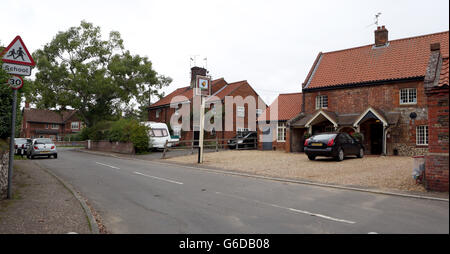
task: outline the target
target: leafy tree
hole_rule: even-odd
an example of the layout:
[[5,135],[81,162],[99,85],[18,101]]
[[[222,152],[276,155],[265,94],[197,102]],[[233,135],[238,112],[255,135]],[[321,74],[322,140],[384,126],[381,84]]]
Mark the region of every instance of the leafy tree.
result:
[[[7,85],[7,81],[10,76],[4,70],[0,68],[0,138],[5,139],[11,136],[11,116],[13,96],[13,90]],[[24,86],[18,90],[17,96],[16,113],[16,122],[15,135],[17,138],[20,134],[21,125],[22,121],[22,113],[20,110],[20,103],[21,105],[23,95],[29,93],[30,86],[30,82],[24,78]],[[0,59],[0,66],[2,65],[2,61]]]
[[130,110],[130,101],[142,102],[145,98],[146,92],[152,94],[158,94],[159,89],[169,84],[171,79],[161,75],[153,70],[151,61],[146,57],[131,54],[124,46],[118,31],[111,31],[107,40],[102,39],[100,28],[83,20],[79,27],[71,27],[67,31],[58,33],[51,42],[45,45],[43,49],[38,50],[33,54],[38,70],[33,86],[33,97],[29,96],[30,101],[35,102],[38,108],[64,108],[68,106],[77,109],[88,127],[92,126],[97,122],[104,120],[116,120],[121,117],[122,113]]

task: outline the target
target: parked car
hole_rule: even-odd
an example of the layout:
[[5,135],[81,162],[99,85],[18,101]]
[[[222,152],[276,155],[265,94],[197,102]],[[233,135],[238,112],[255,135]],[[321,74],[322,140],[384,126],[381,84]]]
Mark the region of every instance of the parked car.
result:
[[336,160],[340,161],[344,160],[344,157],[348,155],[355,155],[359,158],[363,158],[365,149],[363,145],[356,139],[346,133],[324,133],[322,134],[315,135],[305,140],[304,146],[304,150],[310,160],[314,160],[318,156],[334,157]]
[[47,156],[49,159],[52,155],[56,160],[57,156],[57,153],[56,146],[52,140],[48,138],[36,138],[38,139],[33,139],[27,151],[27,158],[32,159],[33,159],[37,156]]
[[[166,142],[167,141],[178,141],[174,139],[171,139],[167,125],[165,123],[161,123],[148,121],[146,122],[142,122],[140,123],[150,128],[149,133],[149,143],[150,147],[155,148],[163,149]],[[168,147],[172,146],[172,142],[168,143]]]
[[243,134],[239,134],[227,141],[227,146],[228,144],[229,149],[244,148],[257,148],[256,146],[257,136],[257,132],[251,131],[253,132],[248,132]]
[[14,139],[15,145],[15,154],[18,155],[22,155],[22,156],[26,154],[27,144],[27,139],[25,138],[16,138]]

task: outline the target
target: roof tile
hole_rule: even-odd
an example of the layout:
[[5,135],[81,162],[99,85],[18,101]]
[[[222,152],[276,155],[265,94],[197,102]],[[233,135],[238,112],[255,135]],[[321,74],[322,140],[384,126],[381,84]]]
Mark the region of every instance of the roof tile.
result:
[[331,52],[323,53],[317,67],[313,65],[312,69],[317,68],[311,76],[309,80],[309,84],[306,88],[332,87],[347,84],[398,79],[424,76],[427,68],[430,51],[430,44],[438,42],[441,44],[441,52],[444,57],[449,55],[449,31],[444,32],[414,37],[389,41],[389,45],[385,47],[374,48],[373,44],[365,46],[337,51]]

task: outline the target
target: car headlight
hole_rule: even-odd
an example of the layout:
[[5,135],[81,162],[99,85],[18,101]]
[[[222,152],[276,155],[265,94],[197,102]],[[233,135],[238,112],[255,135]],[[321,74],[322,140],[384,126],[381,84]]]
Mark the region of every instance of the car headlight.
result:
[[243,142],[243,140],[238,140],[237,142],[238,144],[242,144]]

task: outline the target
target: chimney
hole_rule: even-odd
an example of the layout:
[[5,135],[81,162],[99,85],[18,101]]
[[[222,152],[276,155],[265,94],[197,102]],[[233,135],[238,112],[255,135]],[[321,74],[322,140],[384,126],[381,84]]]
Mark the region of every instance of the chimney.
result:
[[377,30],[373,31],[375,32],[375,47],[385,46],[388,42],[388,31],[385,27],[384,25],[380,27],[377,27]]
[[204,68],[194,66],[194,67],[191,68],[191,88],[193,88],[195,87],[196,77],[199,76],[206,76],[207,74],[207,70]]

